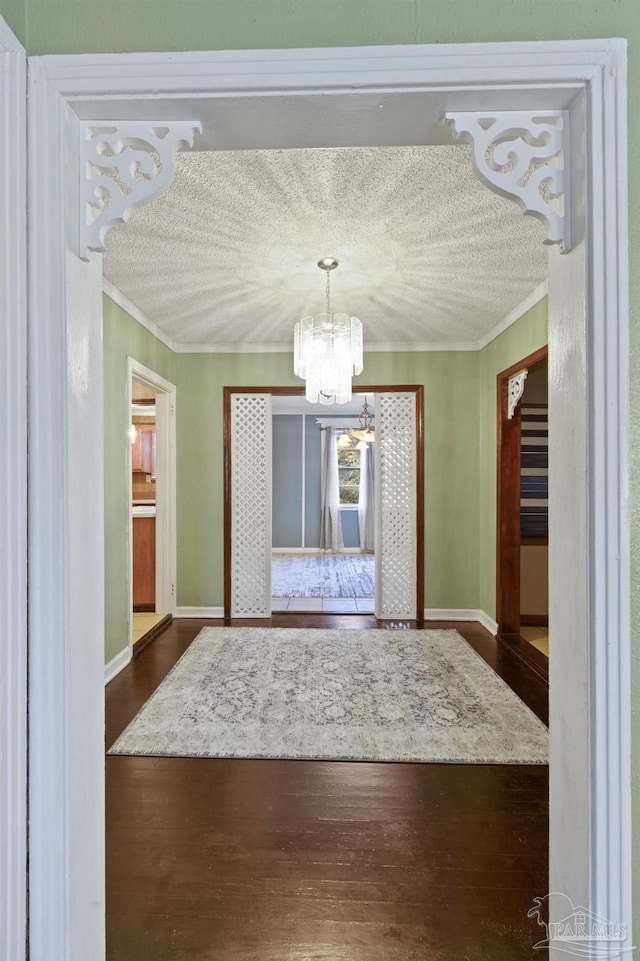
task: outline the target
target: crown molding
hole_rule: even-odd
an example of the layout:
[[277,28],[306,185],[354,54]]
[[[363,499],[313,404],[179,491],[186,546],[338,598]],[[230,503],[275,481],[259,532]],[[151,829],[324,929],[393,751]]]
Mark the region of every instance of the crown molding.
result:
[[547,279],[540,284],[525,298],[518,304],[482,338],[477,343],[475,349],[481,350],[494,340],[502,333],[517,321],[529,310],[542,300],[549,293],[549,285]]
[[291,342],[287,343],[277,343],[279,342],[261,344],[255,343],[210,343],[200,344],[176,343],[173,349],[178,353],[231,353],[235,354],[242,353],[258,354],[265,353],[293,353],[293,336]]
[[[177,343],[172,349],[179,353],[293,353],[293,343],[277,343],[255,344],[239,343],[195,344]],[[364,345],[364,353],[393,352],[405,352],[410,353],[431,352],[472,351],[480,349],[477,342],[437,343],[439,344],[381,343]]]
[[[293,353],[293,344],[276,342],[263,344],[245,343],[224,343],[192,344],[175,342],[163,331],[113,283],[104,277],[102,291],[154,336],[175,353],[206,354],[252,354]],[[548,295],[548,279],[540,284],[485,335],[480,340],[454,343],[377,343],[364,346],[364,353],[414,353],[437,352],[469,352],[480,351],[518,320],[528,311]]]
[[103,292],[113,301],[150,333],[154,336],[173,352],[178,352],[178,347],[168,335],[163,331],[135,304],[118,288],[104,276],[103,279]]

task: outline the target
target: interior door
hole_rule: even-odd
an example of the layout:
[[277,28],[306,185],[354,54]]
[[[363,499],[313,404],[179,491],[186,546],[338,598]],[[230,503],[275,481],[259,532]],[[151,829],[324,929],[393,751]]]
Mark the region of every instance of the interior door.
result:
[[230,513],[231,533],[231,617],[236,617],[269,618],[271,611],[272,490],[272,407],[270,394],[249,393],[232,393],[230,398],[231,464],[231,509]]
[[0,726],[0,896],[0,957],[24,961],[26,940],[27,748],[27,483],[26,238],[26,52],[4,21],[0,18],[0,73],[3,91],[0,97],[0,127],[2,134],[2,156],[0,196],[0,448],[3,454],[2,495],[0,502],[0,604],[4,620],[4,642],[0,648],[0,700],[4,717]]

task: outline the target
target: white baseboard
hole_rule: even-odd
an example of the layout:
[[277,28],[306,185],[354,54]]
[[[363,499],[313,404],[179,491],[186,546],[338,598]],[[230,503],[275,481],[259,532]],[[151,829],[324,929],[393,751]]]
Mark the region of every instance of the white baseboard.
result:
[[224,607],[192,607],[185,606],[176,608],[173,614],[174,618],[193,618],[210,619],[214,618],[219,619],[224,617]]
[[478,619],[482,626],[487,630],[495,637],[498,630],[498,623],[482,610],[478,610]]
[[494,636],[497,632],[497,622],[491,618],[483,611],[479,609],[425,609],[424,614],[425,620],[460,621],[477,621]]
[[105,686],[123,670],[130,662],[132,658],[132,653],[130,648],[126,647],[107,663],[104,668],[105,676]]

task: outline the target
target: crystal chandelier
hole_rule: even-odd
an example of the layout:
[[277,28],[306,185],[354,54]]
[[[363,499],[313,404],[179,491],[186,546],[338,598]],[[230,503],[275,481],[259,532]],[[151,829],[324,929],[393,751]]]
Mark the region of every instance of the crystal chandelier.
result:
[[330,272],[339,266],[335,257],[325,257],[318,262],[318,267],[326,272],[326,312],[302,318],[295,326],[294,343],[294,373],[306,381],[305,397],[310,403],[333,404],[344,404],[352,399],[352,376],[362,373],[363,357],[362,326],[360,319],[341,313],[331,314],[330,295]]

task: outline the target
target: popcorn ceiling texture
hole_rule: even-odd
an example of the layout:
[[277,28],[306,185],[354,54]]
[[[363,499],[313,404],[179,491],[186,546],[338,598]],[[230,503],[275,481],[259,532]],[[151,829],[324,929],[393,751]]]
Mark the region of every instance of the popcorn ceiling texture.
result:
[[324,309],[324,276],[315,265],[321,256],[337,255],[341,266],[332,276],[332,308],[359,316],[365,328],[365,344],[409,347],[424,344],[475,344],[547,277],[547,258],[543,225],[482,185],[473,173],[469,146],[455,146],[200,152],[178,154],[176,178],[167,194],[133,214],[129,222],[108,232],[104,265],[106,277],[178,344],[271,347],[292,350],[293,325],[301,316]]

